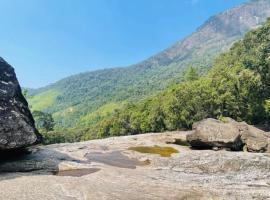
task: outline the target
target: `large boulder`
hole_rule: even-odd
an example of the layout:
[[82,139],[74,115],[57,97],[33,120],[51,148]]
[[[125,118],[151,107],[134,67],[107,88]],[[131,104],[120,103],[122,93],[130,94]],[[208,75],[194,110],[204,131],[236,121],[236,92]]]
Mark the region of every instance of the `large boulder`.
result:
[[230,118],[225,118],[224,121],[221,121],[214,119],[209,118],[193,124],[193,133],[187,135],[187,141],[192,147],[200,149],[205,148],[217,148],[228,149],[232,150],[239,151],[243,150],[253,152],[270,152],[270,134],[252,126],[244,122],[238,122]]
[[14,70],[7,62],[0,58],[0,150],[12,150],[27,147],[38,142],[40,138],[39,134],[35,127],[35,123],[30,111],[28,107],[28,104],[21,92],[21,88],[16,77]]
[[227,148],[235,150],[240,150],[243,148],[243,144],[240,136],[239,129],[235,124],[228,123],[224,123],[220,121],[213,119],[209,118],[196,123],[194,123],[193,127],[194,133],[187,135],[187,140],[190,144],[192,147],[199,148],[211,148],[215,147],[222,148]]
[[245,151],[254,152],[270,152],[270,133],[265,132],[259,129],[252,126],[248,125],[248,129],[246,131],[242,132],[241,137],[242,140],[245,144],[244,149]]

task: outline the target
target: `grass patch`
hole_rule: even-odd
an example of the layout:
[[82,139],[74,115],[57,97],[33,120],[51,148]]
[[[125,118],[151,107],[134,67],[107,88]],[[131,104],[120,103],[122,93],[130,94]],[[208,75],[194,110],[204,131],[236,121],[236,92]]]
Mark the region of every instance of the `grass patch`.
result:
[[31,110],[39,110],[41,111],[47,108],[52,105],[56,98],[60,93],[58,91],[54,90],[49,90],[44,92],[43,92],[37,95],[31,97],[27,99],[31,108]]
[[78,124],[84,126],[88,126],[94,124],[108,116],[110,116],[115,109],[120,109],[122,107],[122,103],[119,102],[115,103],[112,102],[104,105],[100,107],[96,110],[87,114],[80,118]]

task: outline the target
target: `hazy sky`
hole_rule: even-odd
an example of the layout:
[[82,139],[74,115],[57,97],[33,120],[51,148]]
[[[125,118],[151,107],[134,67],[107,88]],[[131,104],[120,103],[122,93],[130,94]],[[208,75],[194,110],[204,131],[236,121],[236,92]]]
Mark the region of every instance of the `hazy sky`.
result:
[[51,83],[69,75],[85,71],[118,66],[125,66],[136,63],[156,53],[196,30],[208,17],[226,9],[246,1],[244,0],[0,0],[1,11],[0,16],[0,55],[15,67],[17,74],[22,86],[36,88]]

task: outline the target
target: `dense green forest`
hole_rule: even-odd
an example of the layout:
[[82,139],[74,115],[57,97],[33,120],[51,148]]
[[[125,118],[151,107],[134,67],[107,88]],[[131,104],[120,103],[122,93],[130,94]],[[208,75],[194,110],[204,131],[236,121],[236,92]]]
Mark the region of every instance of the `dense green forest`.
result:
[[244,38],[238,42],[227,52],[220,55],[215,61],[212,68],[206,75],[200,76],[196,67],[191,67],[185,72],[181,83],[174,83],[168,89],[134,103],[127,102],[118,108],[114,109],[107,116],[88,126],[78,126],[71,129],[46,133],[47,142],[66,142],[123,135],[136,134],[150,132],[158,132],[168,130],[188,129],[196,121],[209,117],[219,118],[226,117],[231,117],[237,120],[255,124],[269,122],[270,116],[270,19],[261,27],[246,34]]
[[233,43],[243,37],[245,33],[264,22],[269,14],[270,1],[250,1],[211,17],[201,26],[191,34],[183,39],[177,42],[170,47],[151,57],[150,58],[131,66],[107,69],[83,73],[66,78],[40,89],[30,90],[28,100],[31,106],[32,111],[41,111],[52,115],[55,125],[55,130],[66,129],[77,127],[86,128],[94,125],[111,115],[115,109],[122,109],[123,105],[140,101],[165,89],[171,85],[179,83],[184,80],[183,73],[191,66],[195,66],[200,75],[205,74],[213,64],[213,60],[221,53],[229,49]]

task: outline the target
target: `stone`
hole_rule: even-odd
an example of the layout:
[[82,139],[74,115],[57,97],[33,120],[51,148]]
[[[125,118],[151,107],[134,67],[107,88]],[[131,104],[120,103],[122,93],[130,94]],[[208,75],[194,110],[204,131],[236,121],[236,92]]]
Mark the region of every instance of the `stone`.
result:
[[270,134],[263,131],[255,127],[248,125],[248,129],[245,131],[241,133],[241,138],[243,142],[245,145],[245,150],[251,152],[270,152]]
[[0,151],[5,150],[12,150],[27,147],[36,143],[41,139],[40,135],[35,127],[35,123],[30,111],[28,107],[28,103],[22,94],[21,88],[16,77],[14,70],[6,61],[0,58]]
[[[168,132],[166,133],[155,133],[111,138],[68,144],[56,144],[31,148],[31,152],[18,158],[0,164],[0,199],[9,200],[15,199],[26,200],[32,199],[39,200],[84,200],[115,199],[124,200],[128,199],[132,200],[143,199],[147,200],[158,199],[170,200],[175,199],[207,200],[212,199],[243,199],[248,200],[261,199],[270,199],[270,155],[263,153],[236,152],[228,151],[194,150],[185,145],[178,145],[167,141],[182,140],[192,132]],[[179,152],[173,154],[169,157],[163,157],[157,154],[141,153],[130,149],[135,146],[156,146],[176,148]],[[118,164],[125,164],[127,159],[134,160],[149,160],[149,165],[139,165],[131,169]]]
[[266,132],[248,124],[244,122],[238,122],[230,118],[225,118],[224,121],[221,121],[214,119],[209,118],[201,121],[194,124],[193,127],[194,132],[188,135],[187,136],[187,140],[192,147],[200,149],[204,148],[217,150],[218,149],[226,149],[239,151],[260,152],[270,152],[270,134]]
[[192,134],[188,135],[187,136],[187,140],[190,144],[192,147],[202,149],[206,148],[207,149],[211,149],[215,147],[220,148],[228,148],[232,150],[240,150],[244,147],[243,146],[239,129],[234,123],[224,123],[218,120],[210,118],[209,118],[196,123],[194,123],[193,128],[194,132]]

